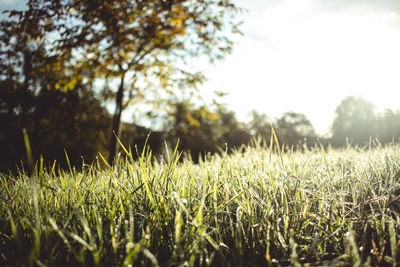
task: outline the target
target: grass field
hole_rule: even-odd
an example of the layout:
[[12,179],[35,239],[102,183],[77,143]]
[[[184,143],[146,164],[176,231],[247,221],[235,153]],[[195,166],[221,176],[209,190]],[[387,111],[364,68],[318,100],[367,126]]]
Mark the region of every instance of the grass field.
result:
[[82,171],[58,171],[54,168],[43,168],[39,163],[33,175],[1,176],[0,199],[0,266],[245,266],[298,266],[302,265],[319,266],[391,266],[400,261],[400,145],[393,145],[385,147],[375,144],[362,148],[351,147],[340,150],[307,149],[302,152],[282,152],[274,141],[273,147],[265,147],[255,144],[228,155],[218,155],[194,165],[189,159],[180,160],[177,152],[166,153],[162,159],[153,159],[150,152],[145,150],[135,162],[130,155],[113,167],[88,166]]

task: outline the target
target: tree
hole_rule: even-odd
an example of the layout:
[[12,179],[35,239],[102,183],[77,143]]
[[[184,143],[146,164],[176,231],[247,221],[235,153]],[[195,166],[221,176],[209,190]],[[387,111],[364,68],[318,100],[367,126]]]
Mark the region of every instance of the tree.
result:
[[174,146],[179,138],[179,148],[183,151],[189,152],[193,161],[197,162],[201,156],[215,153],[221,150],[228,149],[228,152],[231,152],[233,148],[249,143],[251,137],[245,128],[243,124],[239,123],[236,118],[235,113],[227,109],[224,104],[221,104],[214,99],[212,103],[208,105],[195,103],[189,99],[184,100],[176,99],[173,106],[169,113],[169,122],[166,126],[165,132],[168,134],[168,138],[170,145]]
[[151,149],[152,155],[160,155],[165,147],[165,141],[167,137],[166,132],[158,130],[158,131],[148,128],[132,123],[122,123],[123,130],[121,136],[121,142],[126,146],[131,147],[134,152],[132,156],[135,157],[139,156],[142,151],[147,148]]
[[277,133],[279,137],[286,145],[290,146],[299,145],[303,143],[309,139],[315,136],[315,132],[314,128],[311,123],[304,114],[292,112],[285,112],[276,122]]
[[[26,155],[22,133],[22,129],[26,129],[31,143],[33,159],[38,160],[41,155],[47,163],[56,160],[60,167],[68,167],[65,155],[66,150],[71,165],[78,166],[82,164],[82,155],[89,164],[94,160],[98,152],[104,153],[111,118],[99,101],[88,88],[79,85],[72,91],[63,92],[54,88],[38,88],[37,94],[22,90],[23,85],[16,83],[11,87],[8,80],[0,82],[0,148],[3,157],[0,163],[0,171],[7,171],[15,168],[17,164],[26,159]],[[28,107],[25,99],[30,99]],[[22,114],[20,110],[30,111]]]
[[342,100],[342,101],[337,107],[335,111],[335,115],[332,127],[332,141],[334,145],[345,145],[346,139],[358,144],[369,141],[368,140],[375,135],[375,126],[376,116],[373,104],[360,97],[349,96]]
[[[93,87],[93,80],[89,79],[91,73],[87,72],[86,79],[82,77],[77,69],[68,65],[68,61],[54,56],[47,48],[49,44],[45,37],[45,32],[49,30],[41,19],[48,17],[31,2],[29,10],[24,13],[10,13],[13,17],[8,21],[2,21],[0,26],[0,149],[5,157],[0,163],[0,170],[5,171],[15,168],[26,156],[22,133],[22,129],[26,129],[31,143],[34,159],[38,159],[42,155],[44,159],[50,161],[56,160],[62,167],[66,167],[65,156],[65,149],[68,153],[71,164],[76,165],[83,163],[81,156],[85,156],[86,162],[94,160],[97,152],[104,151],[104,140],[109,134],[105,132],[109,126],[110,116],[94,94]],[[14,15],[19,19],[12,21]]]
[[[230,52],[233,43],[229,37],[231,33],[239,33],[233,14],[239,9],[229,0],[99,0],[80,1],[76,0],[65,1],[51,0],[29,0],[28,10],[20,12],[13,11],[9,14],[18,18],[20,33],[47,32],[53,41],[50,50],[61,60],[69,60],[70,68],[78,68],[82,70],[80,76],[88,69],[94,70],[96,77],[108,81],[107,86],[115,101],[115,110],[113,118],[112,129],[116,135],[120,136],[120,124],[122,111],[135,99],[139,99],[145,95],[145,89],[153,82],[157,88],[164,88],[168,92],[179,86],[192,86],[204,80],[202,74],[184,70],[189,58],[205,56],[212,62]],[[112,134],[109,158],[113,160],[119,145]],[[71,76],[71,81],[64,83],[70,86],[75,84],[76,77]],[[35,22],[35,27],[22,27],[29,21]],[[41,33],[40,38],[48,38]]]
[[261,114],[259,113],[255,110],[254,110],[250,113],[250,118],[252,119],[248,122],[247,127],[249,131],[253,137],[260,137],[264,139],[264,141],[269,141],[269,137],[270,138],[272,133],[271,128],[273,124],[272,120],[265,114]]
[[400,111],[395,112],[389,109],[386,109],[382,114],[378,114],[376,118],[376,127],[375,125],[376,136],[380,142],[385,143],[389,143],[393,141],[398,142],[400,137]]
[[190,100],[181,100],[174,103],[174,108],[170,113],[171,121],[166,130],[168,132],[170,144],[175,145],[179,139],[179,146],[180,150],[190,153],[191,158],[196,162],[198,162],[199,156],[208,153],[213,153],[217,151],[219,143],[220,133],[218,125],[219,120],[219,116],[205,106],[196,107]]
[[246,128],[246,125],[238,121],[234,112],[227,109],[224,105],[219,104],[215,103],[217,106],[217,110],[216,114],[217,114],[219,118],[218,123],[220,130],[220,145],[221,149],[225,144],[228,148],[228,152],[232,151],[233,148],[237,148],[243,145],[247,145],[250,141],[251,135]]

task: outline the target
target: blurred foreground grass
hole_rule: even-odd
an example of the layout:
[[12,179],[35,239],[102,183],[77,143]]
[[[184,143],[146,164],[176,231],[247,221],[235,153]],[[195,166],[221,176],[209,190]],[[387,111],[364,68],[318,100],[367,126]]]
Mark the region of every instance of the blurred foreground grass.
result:
[[180,162],[178,152],[166,153],[161,160],[154,160],[148,150],[141,153],[139,160],[133,161],[129,150],[126,158],[112,167],[101,168],[95,165],[86,167],[84,171],[58,171],[38,165],[33,175],[29,176],[22,173],[16,176],[1,175],[0,200],[0,266],[245,266],[293,266],[305,264],[333,266],[362,266],[393,265],[400,260],[400,145],[384,147],[377,144],[364,148],[349,148],[342,150],[307,149],[302,152],[282,152],[277,145],[265,148],[256,142],[252,146],[243,148],[230,155],[220,154],[194,165],[188,158]]

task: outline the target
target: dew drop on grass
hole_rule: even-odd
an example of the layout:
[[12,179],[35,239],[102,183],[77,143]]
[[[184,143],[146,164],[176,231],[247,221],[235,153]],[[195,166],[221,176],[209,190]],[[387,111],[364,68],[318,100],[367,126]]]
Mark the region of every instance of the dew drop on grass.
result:
[[126,246],[127,251],[130,251],[134,246],[133,242],[128,242]]

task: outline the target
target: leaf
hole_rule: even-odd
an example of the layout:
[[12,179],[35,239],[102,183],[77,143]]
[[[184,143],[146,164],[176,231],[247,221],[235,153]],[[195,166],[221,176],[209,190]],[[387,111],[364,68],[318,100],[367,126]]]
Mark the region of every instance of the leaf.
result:
[[200,126],[200,122],[196,119],[190,114],[186,114],[185,117],[188,121],[191,126],[199,127]]

